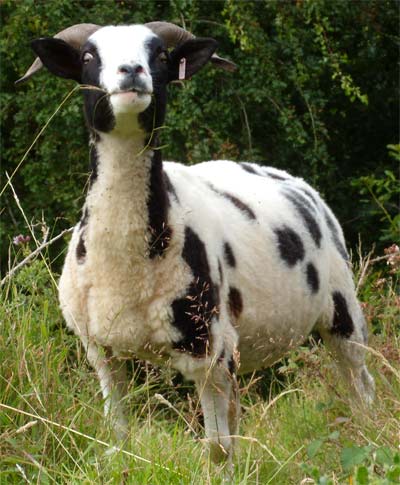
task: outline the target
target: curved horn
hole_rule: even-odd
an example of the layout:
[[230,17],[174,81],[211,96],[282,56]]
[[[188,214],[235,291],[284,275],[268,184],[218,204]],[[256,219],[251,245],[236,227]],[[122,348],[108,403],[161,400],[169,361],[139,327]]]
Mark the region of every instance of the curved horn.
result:
[[[82,23],[71,26],[61,31],[53,37],[63,40],[78,50],[85,43],[89,36],[93,34],[96,31],[102,27],[95,24]],[[41,60],[37,57],[33,63],[23,76],[14,83],[17,84],[25,81],[28,79],[43,67]]]
[[[156,34],[163,39],[167,47],[173,47],[185,41],[196,38],[193,34],[180,27],[168,22],[163,22],[157,21],[144,24]],[[234,63],[213,53],[210,61],[216,66],[228,71],[233,72],[238,67]]]

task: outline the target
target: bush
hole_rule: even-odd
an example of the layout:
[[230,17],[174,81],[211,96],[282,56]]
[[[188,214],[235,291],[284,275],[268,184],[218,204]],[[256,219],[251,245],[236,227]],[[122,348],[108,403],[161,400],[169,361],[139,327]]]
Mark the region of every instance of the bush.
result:
[[[36,220],[44,213],[45,220],[57,231],[76,222],[82,204],[88,172],[88,150],[79,94],[73,94],[57,113],[23,161],[26,150],[73,86],[72,82],[60,80],[43,72],[22,86],[15,87],[14,83],[32,62],[34,56],[28,47],[30,39],[53,34],[73,23],[90,22],[101,24],[139,22],[162,19],[185,25],[198,35],[216,37],[220,43],[219,53],[234,60],[240,68],[233,75],[209,67],[183,86],[171,86],[169,111],[163,136],[165,158],[192,163],[214,158],[249,159],[289,170],[316,185],[339,216],[351,245],[356,243],[359,231],[368,247],[376,238],[386,241],[391,235],[388,220],[365,208],[365,192],[359,198],[362,177],[369,177],[375,187],[382,174],[396,173],[397,161],[387,155],[386,145],[395,143],[398,135],[397,56],[398,7],[394,0],[372,0],[368,2],[345,2],[338,0],[283,2],[276,0],[254,2],[182,0],[167,2],[132,0],[105,2],[101,0],[74,1],[60,0],[50,2],[27,0],[20,2],[2,1],[1,83],[1,150],[3,167],[11,175],[14,171],[13,184],[29,219]],[[13,235],[25,230],[23,218],[15,206],[9,187],[4,190],[4,208],[0,225],[3,256]],[[367,230],[372,223],[375,231]]]

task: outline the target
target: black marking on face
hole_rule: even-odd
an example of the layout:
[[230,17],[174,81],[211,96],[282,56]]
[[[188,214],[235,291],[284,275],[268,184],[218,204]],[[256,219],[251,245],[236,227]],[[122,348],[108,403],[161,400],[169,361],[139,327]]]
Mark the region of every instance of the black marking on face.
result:
[[172,236],[172,230],[168,224],[168,213],[169,201],[166,189],[164,173],[162,169],[162,160],[160,150],[155,150],[151,161],[150,180],[150,193],[147,204],[148,208],[148,220],[150,237],[149,246],[149,257],[152,259],[157,256],[162,256],[165,251],[169,246],[170,240]]
[[334,244],[337,250],[345,261],[349,261],[349,256],[347,251],[345,247],[340,239],[339,234],[334,221],[326,209],[324,207],[324,213],[326,221],[331,233],[331,237]]
[[258,173],[252,165],[248,163],[243,162],[241,163],[240,164],[241,168],[242,168],[247,172],[251,174],[259,175]]
[[225,259],[228,265],[232,267],[236,267],[236,259],[231,246],[228,242],[225,242],[224,245],[224,251]]
[[306,200],[307,205],[304,202],[304,197],[301,196],[301,194],[294,194],[293,192],[285,191],[283,192],[285,196],[293,205],[296,209],[298,213],[302,218],[309,232],[317,247],[320,247],[321,243],[322,234],[319,226],[316,220],[311,212],[307,206],[309,206],[309,204]]
[[304,246],[301,237],[292,229],[287,226],[282,226],[282,228],[276,229],[274,231],[277,236],[278,240],[278,247],[280,254],[282,258],[290,267],[294,266],[298,262],[304,260],[305,253]]
[[216,189],[212,184],[208,184],[209,187],[216,193],[224,197],[230,201],[236,207],[250,219],[256,220],[256,216],[253,210],[246,204],[237,197],[227,192]]
[[172,183],[168,174],[164,171],[163,173],[166,190],[173,196],[178,203],[179,203],[179,199],[176,192],[175,188]]
[[83,264],[85,261],[87,252],[83,237],[83,233],[81,233],[79,239],[76,249],[76,254],[77,260],[79,264]]
[[317,293],[319,289],[320,284],[319,283],[319,275],[317,270],[313,263],[308,263],[306,268],[307,280],[308,285],[313,293]]
[[344,297],[341,292],[337,291],[332,294],[334,306],[334,312],[331,333],[339,336],[345,338],[349,338],[352,334],[354,330],[354,324],[348,309],[347,303]]
[[203,356],[208,353],[210,344],[210,327],[212,320],[219,311],[219,287],[212,282],[206,249],[204,244],[199,237],[190,227],[185,227],[185,239],[182,254],[183,258],[189,266],[193,274],[193,279],[188,289],[186,296],[177,300],[172,303],[172,307],[174,318],[174,324],[182,334],[182,339],[174,344],[175,349],[187,352],[195,356]]
[[243,310],[243,301],[242,296],[240,292],[237,288],[233,287],[229,287],[228,301],[230,310],[232,314],[236,319],[239,318],[239,317]]
[[92,86],[98,89],[88,89],[82,88],[84,100],[84,108],[86,120],[89,127],[101,132],[111,132],[115,126],[115,119],[109,99],[108,93],[100,88],[100,72],[102,67],[100,58],[96,46],[89,42],[82,48],[82,56],[87,52],[93,55],[93,59],[82,67],[82,84]]
[[152,37],[146,44],[146,50],[148,54],[148,62],[153,85],[153,92],[151,104],[146,110],[139,114],[138,118],[141,126],[148,135],[148,144],[152,146],[157,146],[158,142],[157,135],[157,128],[163,125],[165,117],[167,100],[168,68],[166,64],[160,61],[160,54],[164,49],[164,42],[158,37]]

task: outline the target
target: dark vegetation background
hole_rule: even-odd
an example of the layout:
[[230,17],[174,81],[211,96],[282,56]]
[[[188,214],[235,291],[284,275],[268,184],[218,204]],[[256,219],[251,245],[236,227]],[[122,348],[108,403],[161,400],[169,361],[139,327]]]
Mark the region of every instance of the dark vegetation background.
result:
[[[43,71],[26,84],[15,87],[13,82],[22,75],[34,58],[28,42],[34,38],[52,35],[73,23],[88,22],[102,24],[139,23],[154,20],[167,20],[186,27],[197,35],[215,37],[219,42],[219,54],[234,60],[238,66],[237,72],[229,73],[208,67],[183,86],[171,85],[168,117],[163,135],[164,158],[190,164],[209,159],[225,158],[255,161],[284,169],[304,178],[318,188],[339,217],[350,245],[355,247],[360,233],[365,250],[375,243],[381,249],[398,238],[399,161],[398,46],[399,7],[395,0],[344,1],[338,0],[256,1],[147,0],[23,1],[5,0],[1,2],[1,131],[2,191],[0,234],[4,270],[7,263],[7,251],[13,235],[29,233],[8,186],[5,190],[5,171],[11,174],[38,133],[74,85],[72,81],[59,80]],[[79,91],[60,110],[14,176],[13,184],[30,221],[34,223],[43,217],[55,233],[76,223],[84,197],[88,171],[88,149]]]

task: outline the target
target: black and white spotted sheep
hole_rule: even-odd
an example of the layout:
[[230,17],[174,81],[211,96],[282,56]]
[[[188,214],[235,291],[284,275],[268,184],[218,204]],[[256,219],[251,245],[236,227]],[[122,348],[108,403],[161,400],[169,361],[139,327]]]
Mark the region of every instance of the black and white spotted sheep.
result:
[[149,25],[92,27],[78,46],[69,39],[42,38],[32,42],[33,49],[50,72],[98,89],[83,89],[85,112],[91,138],[92,174],[82,217],[73,234],[59,285],[61,307],[68,325],[82,339],[90,362],[97,371],[105,400],[106,414],[111,412],[119,438],[125,438],[128,429],[122,402],[127,385],[124,358],[135,356],[157,364],[169,359],[173,367],[196,383],[204,414],[206,433],[215,461],[232,455],[232,436],[237,434],[238,410],[236,375],[269,366],[305,340],[313,329],[317,329],[336,357],[355,394],[368,404],[373,400],[374,383],[366,367],[364,345],[367,341],[366,324],[356,296],[342,231],[335,217],[316,191],[301,179],[277,169],[223,160],[206,162],[190,167],[177,163],[162,161],[158,128],[164,124],[167,84],[177,79],[191,77],[210,60],[218,44],[212,39],[201,38],[179,39],[173,51],[168,51],[165,33],[159,33]]

